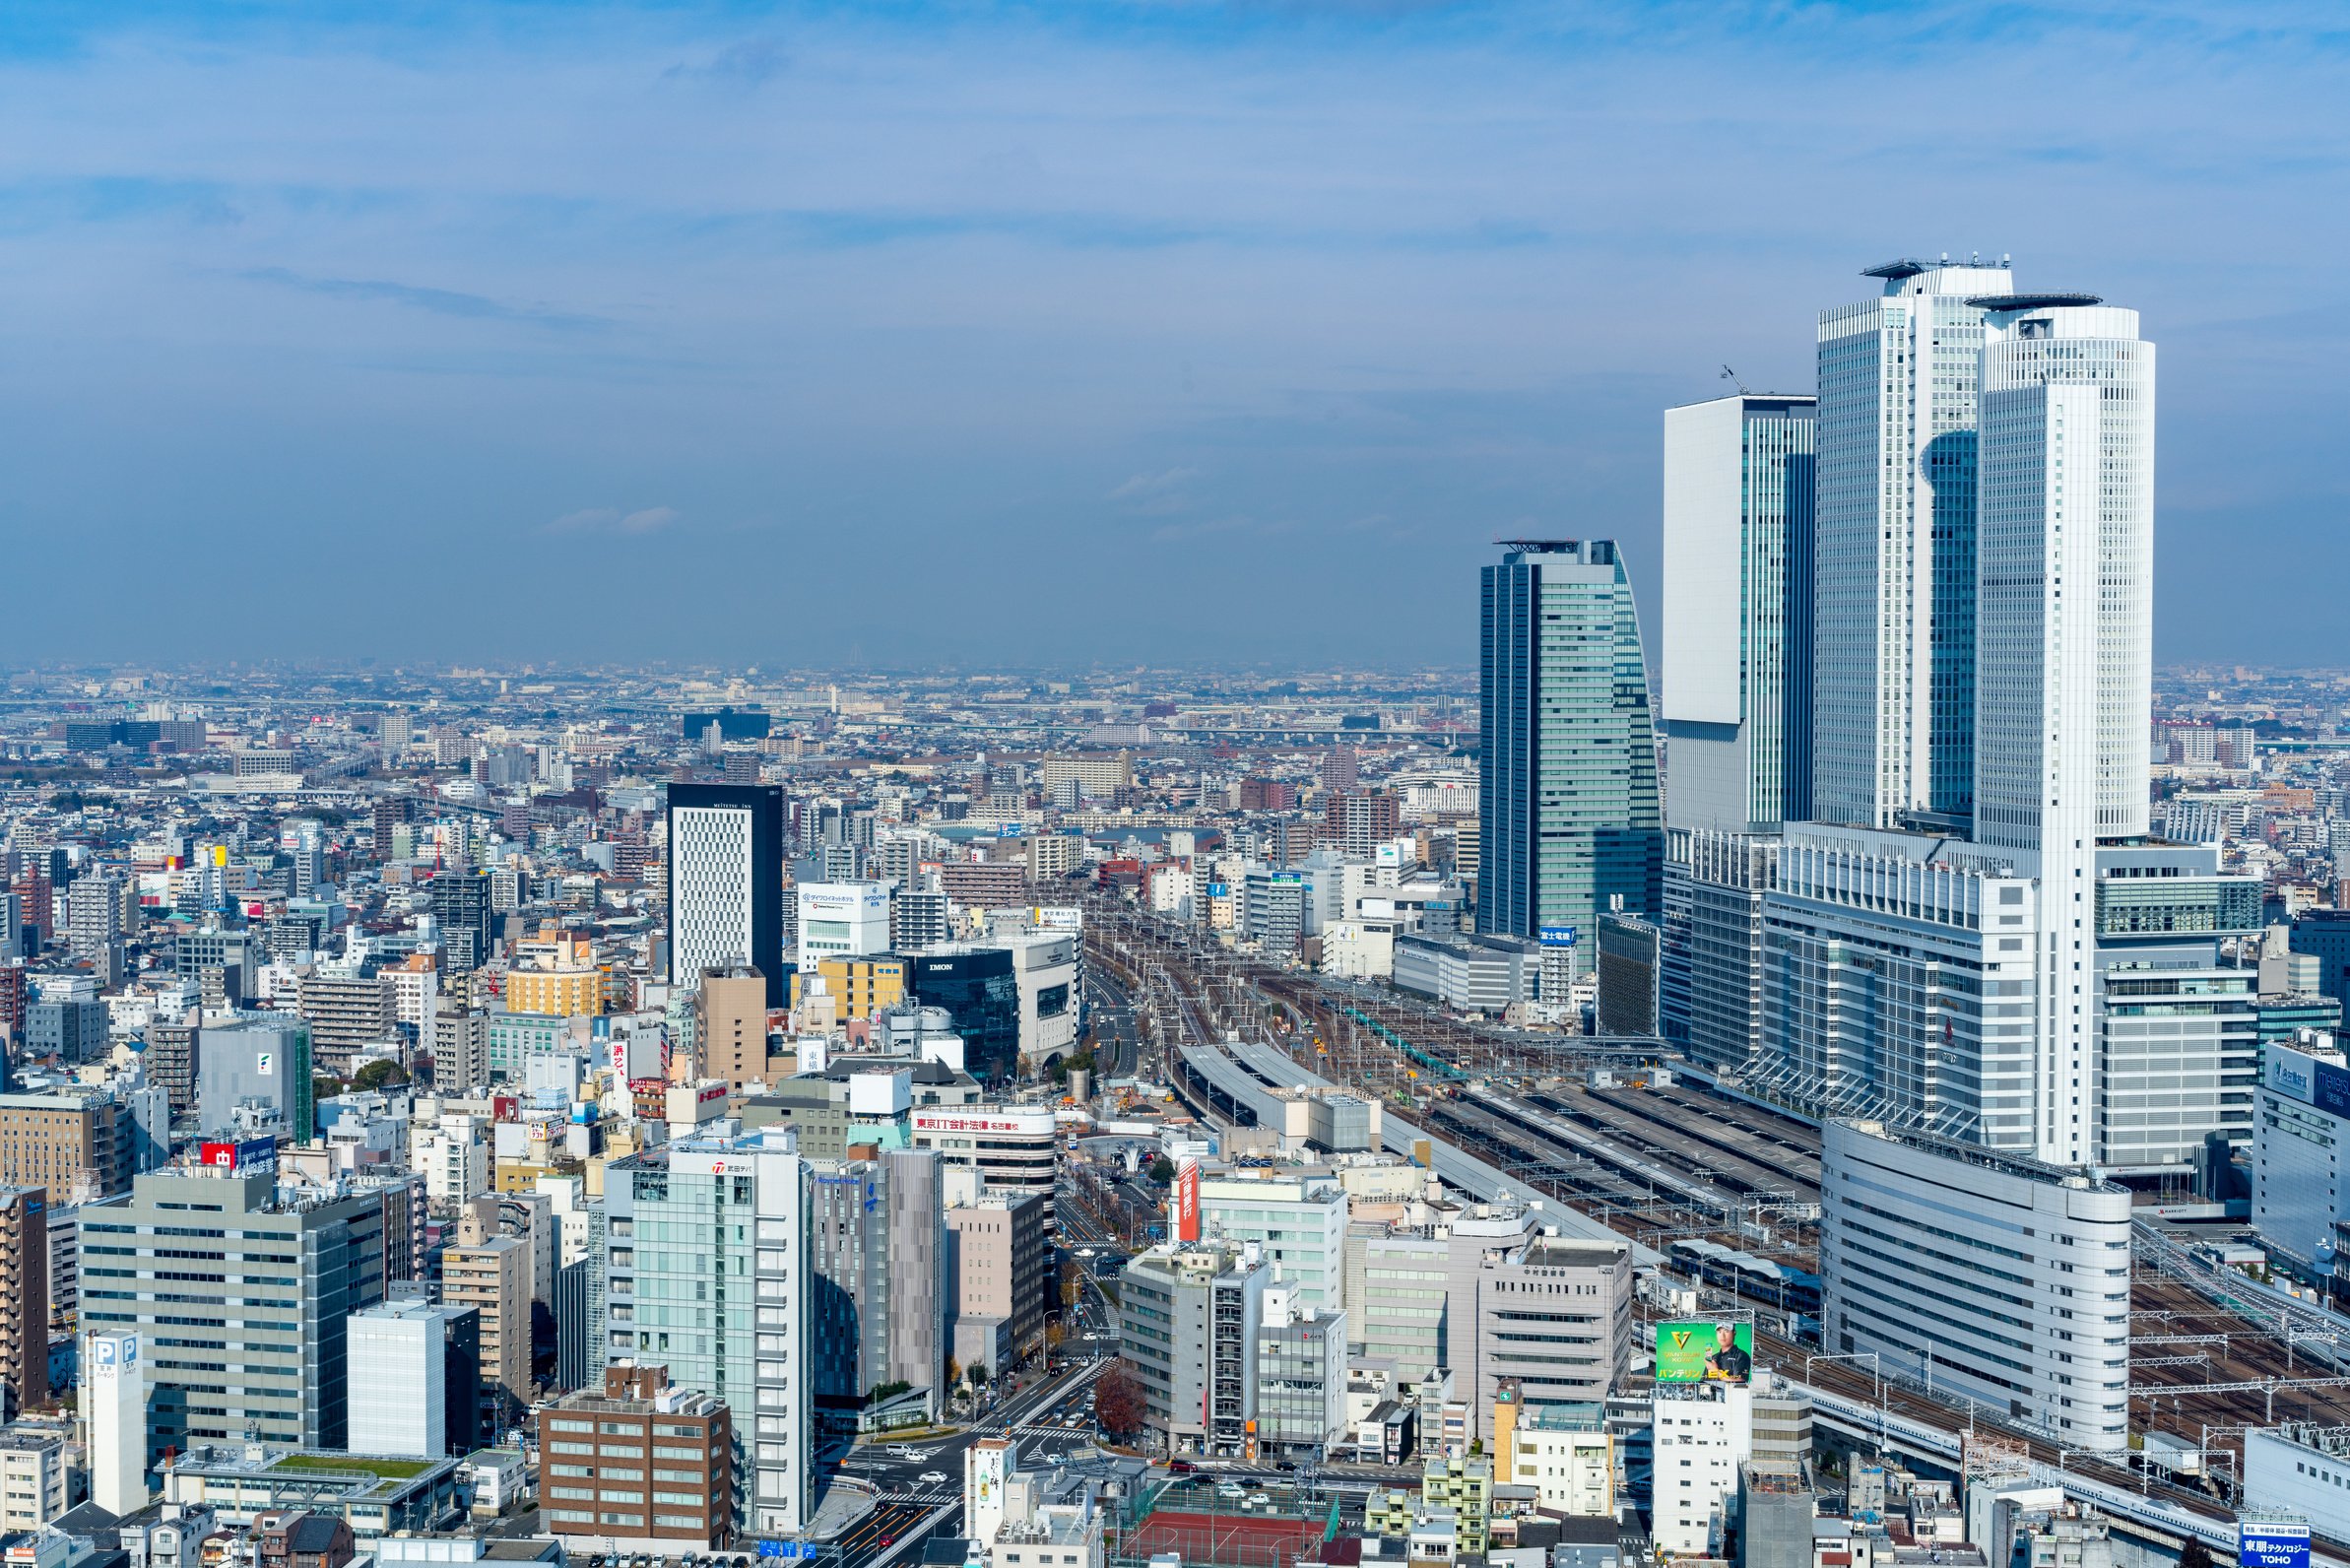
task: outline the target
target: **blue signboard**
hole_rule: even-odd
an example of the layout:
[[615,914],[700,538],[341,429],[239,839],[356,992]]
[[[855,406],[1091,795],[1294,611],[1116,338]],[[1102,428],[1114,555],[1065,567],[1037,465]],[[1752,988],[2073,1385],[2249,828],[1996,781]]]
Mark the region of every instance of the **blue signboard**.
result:
[[776,1558],[796,1559],[816,1556],[818,1548],[811,1543],[761,1538],[757,1543],[757,1556],[764,1558]]
[[1571,926],[1547,926],[1538,927],[1538,936],[1541,947],[1570,947],[1576,946],[1577,930]]
[[1011,838],[1019,837],[1024,834],[1024,822],[1007,822],[1002,824],[999,829],[999,836],[1003,838]]
[[2315,1063],[2315,1079],[2311,1100],[2315,1107],[2337,1117],[2350,1117],[2350,1071],[2324,1063]]
[[2242,1521],[2239,1526],[2239,1568],[2308,1568],[2311,1560],[2311,1531],[2308,1525],[2266,1521]]

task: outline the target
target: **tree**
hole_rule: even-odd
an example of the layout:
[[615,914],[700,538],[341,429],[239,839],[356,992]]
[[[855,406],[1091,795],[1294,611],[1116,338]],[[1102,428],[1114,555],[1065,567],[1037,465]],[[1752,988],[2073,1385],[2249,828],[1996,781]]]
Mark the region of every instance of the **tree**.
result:
[[371,1090],[406,1084],[410,1077],[397,1061],[390,1059],[379,1059],[363,1065],[352,1079],[355,1089]]
[[1094,1385],[1096,1421],[1105,1433],[1118,1438],[1130,1437],[1141,1430],[1143,1424],[1144,1408],[1142,1387],[1130,1364],[1122,1359],[1111,1367]]
[[2200,1538],[2189,1535],[2185,1542],[2179,1561],[2179,1568],[2212,1568],[2212,1559],[2209,1551]]
[[985,1386],[990,1380],[989,1368],[982,1362],[975,1362],[968,1369],[966,1375],[971,1384],[976,1388]]
[[1166,1154],[1162,1153],[1152,1160],[1147,1172],[1148,1179],[1155,1184],[1164,1186],[1172,1182],[1176,1174],[1175,1164]]

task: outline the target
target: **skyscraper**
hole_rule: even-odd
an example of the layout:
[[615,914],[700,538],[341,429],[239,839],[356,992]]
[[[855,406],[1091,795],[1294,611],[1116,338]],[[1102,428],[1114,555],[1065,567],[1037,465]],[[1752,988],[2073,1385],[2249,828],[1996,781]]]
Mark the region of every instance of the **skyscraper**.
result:
[[689,987],[708,966],[752,965],[766,978],[768,1007],[788,1007],[783,948],[783,790],[774,785],[714,785],[671,784],[668,805],[668,887],[670,969],[673,984]]
[[1667,817],[1673,827],[1768,832],[1810,816],[1812,606],[1811,553],[1816,397],[1740,394],[1667,410],[1665,417],[1663,710],[1668,764]]
[[2095,1106],[2100,1092],[2097,859],[2100,841],[2145,837],[2148,827],[2155,348],[2139,338],[2136,311],[2102,305],[2095,295],[2041,294],[1976,301],[1989,308],[1982,359],[1979,646],[1976,702],[1975,839],[2013,851],[2040,879],[2044,983],[2036,1000],[2040,1050],[2037,1143],[2042,1158],[2072,1164],[2098,1158]]
[[1901,260],[1862,274],[1883,281],[1881,296],[1822,313],[1818,330],[1814,760],[1811,815],[1822,821],[1887,827],[1904,812],[1964,815],[1973,781],[1975,653],[1977,376],[1987,300],[2013,293],[2007,264],[1954,263]]
[[1662,819],[1647,673],[1630,582],[1613,541],[1507,541],[1503,562],[1483,567],[1481,593],[1480,877],[1476,902],[1478,931],[1535,938],[1543,927],[1573,926],[1588,942],[1598,913],[1619,897],[1625,910],[1651,914],[1661,907]]

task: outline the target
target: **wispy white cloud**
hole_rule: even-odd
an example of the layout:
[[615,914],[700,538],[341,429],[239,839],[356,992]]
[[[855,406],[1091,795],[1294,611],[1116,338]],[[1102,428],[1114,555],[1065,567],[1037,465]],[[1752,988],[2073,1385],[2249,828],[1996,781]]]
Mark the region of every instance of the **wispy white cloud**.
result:
[[682,520],[682,513],[673,506],[657,506],[627,511],[610,507],[584,509],[561,515],[546,525],[546,531],[553,533],[596,533],[638,536],[664,531]]

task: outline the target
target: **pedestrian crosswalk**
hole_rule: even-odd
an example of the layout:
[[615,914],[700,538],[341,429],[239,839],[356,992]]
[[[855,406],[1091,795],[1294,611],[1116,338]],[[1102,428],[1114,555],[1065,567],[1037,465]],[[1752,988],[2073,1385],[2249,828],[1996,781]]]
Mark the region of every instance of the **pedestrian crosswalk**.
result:
[[929,1509],[962,1501],[960,1490],[939,1487],[929,1487],[909,1490],[889,1489],[880,1493],[881,1501],[892,1504],[907,1504]]

